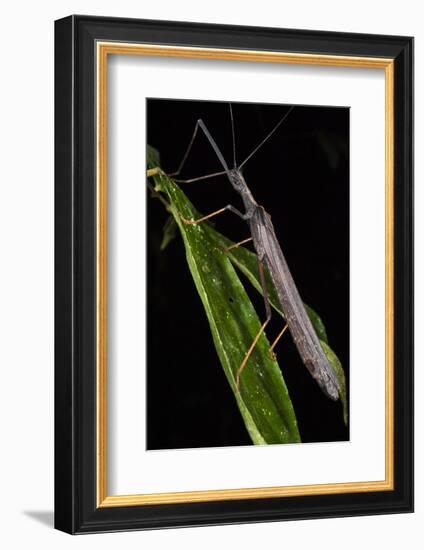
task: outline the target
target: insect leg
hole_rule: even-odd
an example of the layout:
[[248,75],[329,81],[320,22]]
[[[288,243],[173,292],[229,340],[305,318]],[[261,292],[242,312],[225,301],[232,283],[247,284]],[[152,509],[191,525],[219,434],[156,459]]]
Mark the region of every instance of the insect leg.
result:
[[260,282],[263,290],[264,304],[265,302],[266,319],[255,337],[240,366],[237,371],[236,376],[236,386],[239,391],[240,385],[240,377],[244,368],[256,345],[260,337],[264,331],[271,318],[271,309],[269,301],[265,277],[262,262],[260,258],[258,258],[258,266]]
[[240,377],[243,370],[258,341],[260,337],[264,331],[266,327],[269,322],[268,318],[262,325],[259,331],[255,337],[241,364],[236,374],[236,386],[238,391],[240,387]]
[[265,306],[266,318],[268,321],[271,317],[271,308],[270,306],[268,294],[266,281],[264,273],[263,265],[262,261],[259,257],[258,260],[258,266],[259,278],[263,293],[264,302]]
[[200,223],[220,214],[226,211],[229,211],[237,215],[244,220],[247,220],[251,216],[250,212],[243,214],[237,209],[233,205],[228,205],[196,220],[189,220],[181,216],[182,221],[186,224],[190,224],[194,225]]
[[[172,178],[178,183],[191,183],[206,179],[223,175],[227,173],[226,171],[221,171],[197,177],[188,179],[182,179]],[[170,177],[172,176],[171,174]]]
[[229,247],[223,249],[225,253],[244,244],[253,240],[252,236],[241,241],[234,244]]
[[203,121],[199,118],[196,123],[195,128],[187,149],[178,168],[176,172],[168,175],[173,176],[178,175],[181,171],[187,159],[192,147],[199,128],[201,128],[210,143],[216,154],[221,164],[226,172],[230,171],[229,170],[228,166],[223,156],[216,143],[212,137]]
[[285,332],[288,328],[288,324],[287,323],[278,335],[272,344],[269,351],[269,354],[272,359],[275,359],[275,355],[273,351],[275,347]]

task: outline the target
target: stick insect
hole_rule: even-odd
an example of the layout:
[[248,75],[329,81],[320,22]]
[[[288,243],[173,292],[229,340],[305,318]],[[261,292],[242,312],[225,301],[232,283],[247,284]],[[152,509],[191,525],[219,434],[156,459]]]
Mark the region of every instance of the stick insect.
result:
[[274,127],[246,158],[242,163],[237,166],[236,159],[234,121],[231,103],[230,109],[233,149],[233,168],[229,167],[217,144],[203,121],[199,119],[196,123],[195,128],[187,149],[177,171],[168,176],[176,176],[180,174],[188,157],[200,127],[212,147],[224,170],[188,180],[175,180],[188,183],[226,174],[233,188],[240,194],[244,207],[244,213],[230,204],[196,220],[181,219],[186,224],[199,224],[227,211],[232,212],[248,223],[251,236],[243,241],[236,243],[233,247],[252,241],[258,258],[258,269],[260,282],[263,292],[266,317],[236,373],[236,385],[239,390],[241,375],[260,337],[271,319],[271,310],[264,273],[264,264],[268,270],[275,287],[279,302],[284,313],[286,324],[271,346],[270,354],[288,327],[304,365],[326,395],[333,400],[338,400],[340,392],[340,385],[336,375],[325,354],[307,313],[292,276],[277,238],[270,216],[263,207],[256,202],[242,174],[241,169],[277,130],[292,111],[292,106]]

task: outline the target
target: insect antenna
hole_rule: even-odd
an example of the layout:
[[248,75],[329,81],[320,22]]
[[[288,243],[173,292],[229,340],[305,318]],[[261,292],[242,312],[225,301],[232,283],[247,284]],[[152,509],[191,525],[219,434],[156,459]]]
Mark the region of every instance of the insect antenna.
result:
[[230,114],[231,122],[232,134],[233,154],[233,166],[235,170],[237,166],[236,161],[236,155],[235,136],[234,120],[233,116],[232,105],[233,104],[229,103]]
[[265,137],[248,156],[240,165],[238,168],[240,170],[247,162],[265,143],[274,133],[280,126],[285,120],[290,113],[294,108],[294,106],[291,106],[281,119],[274,127]]

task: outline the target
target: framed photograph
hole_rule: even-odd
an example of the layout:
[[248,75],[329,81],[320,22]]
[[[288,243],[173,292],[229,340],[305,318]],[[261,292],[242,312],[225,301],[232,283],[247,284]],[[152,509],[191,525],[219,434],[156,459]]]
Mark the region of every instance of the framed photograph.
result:
[[55,21],[55,250],[56,306],[55,345],[55,528],[74,534],[124,530],[404,512],[413,511],[413,381],[412,342],[413,38],[403,37],[76,16]]

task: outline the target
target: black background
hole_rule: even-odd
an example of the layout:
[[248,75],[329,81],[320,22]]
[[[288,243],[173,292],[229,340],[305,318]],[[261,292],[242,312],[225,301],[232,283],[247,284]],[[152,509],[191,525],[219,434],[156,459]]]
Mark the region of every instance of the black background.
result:
[[[330,345],[341,361],[348,380],[349,368],[349,108],[296,106],[278,130],[244,167],[243,174],[256,200],[271,214],[277,235],[303,300],[317,311],[325,323]],[[147,400],[147,449],[207,447],[251,444],[233,395],[216,354],[205,313],[187,265],[182,241],[179,234],[164,252],[159,251],[163,227],[168,215],[159,201],[148,197],[147,222],[148,247]],[[228,103],[215,102],[148,99],[147,104],[147,142],[160,151],[162,168],[168,172],[174,171],[180,163],[193,132],[196,120],[201,117],[221,149],[228,164],[232,165],[232,139]],[[293,402],[303,442],[347,440],[350,434],[343,423],[341,404],[327,399],[303,365],[288,332],[275,349]],[[245,158],[282,117],[290,106],[233,103],[238,165]],[[200,212],[208,213],[230,203],[242,210],[240,199],[224,176],[181,186]],[[222,167],[205,137],[200,132],[180,177],[188,178],[219,171]],[[235,242],[249,236],[247,224],[229,212],[216,219],[216,228]],[[264,314],[263,298],[240,276],[261,318]],[[271,342],[282,328],[282,319],[276,313],[266,332]]]

